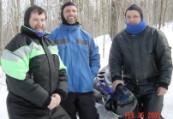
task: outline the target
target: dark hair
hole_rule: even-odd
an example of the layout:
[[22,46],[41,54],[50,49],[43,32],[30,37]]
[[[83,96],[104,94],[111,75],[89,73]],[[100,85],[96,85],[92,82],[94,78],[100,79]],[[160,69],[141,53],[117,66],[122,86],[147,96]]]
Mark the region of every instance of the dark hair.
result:
[[126,10],[125,15],[126,18],[126,14],[128,10],[135,10],[139,12],[141,19],[142,21],[143,17],[143,13],[141,8],[135,4],[130,5]]
[[24,25],[28,27],[30,27],[29,22],[29,18],[30,20],[31,13],[36,12],[40,15],[40,14],[44,13],[47,19],[47,16],[46,11],[42,8],[36,5],[34,5],[30,7],[25,11],[24,20]]

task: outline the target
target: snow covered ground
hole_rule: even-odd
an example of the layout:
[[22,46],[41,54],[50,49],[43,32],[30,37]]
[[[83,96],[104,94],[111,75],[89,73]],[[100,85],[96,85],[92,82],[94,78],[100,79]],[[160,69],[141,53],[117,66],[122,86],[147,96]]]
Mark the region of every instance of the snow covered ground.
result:
[[[108,60],[109,52],[111,41],[109,35],[102,35],[104,36],[97,37],[95,40],[99,47],[99,49],[101,56],[101,67],[103,67],[107,65],[108,64]],[[2,71],[0,66],[0,119],[8,119],[8,116],[6,106],[6,101],[7,91],[5,81],[5,76]],[[171,101],[173,98],[173,80],[171,84],[169,87],[169,89],[166,95],[165,94],[164,105],[162,115],[163,115],[165,119],[171,119],[173,116],[172,109],[173,111],[173,101]],[[100,119],[117,119],[118,116],[110,112],[105,110],[103,105],[97,104],[96,105],[96,106],[100,115]],[[162,29],[162,30],[165,34],[171,47],[173,47],[173,40],[172,42],[173,36],[173,23],[167,23]],[[106,48],[103,48],[104,47]],[[173,54],[173,51],[172,52]]]
[[6,107],[6,103],[7,91],[5,81],[5,75],[2,71],[1,66],[0,69],[0,119],[8,119],[7,111]]
[[[172,77],[172,81],[169,87],[168,91],[165,96],[164,101],[164,105],[162,113],[163,117],[165,117],[165,119],[172,119],[173,117],[173,111],[172,113],[173,107],[173,101],[171,101],[173,98],[173,75]],[[165,34],[171,47],[172,47],[172,58],[173,56],[173,23],[167,23],[162,29],[162,30]]]

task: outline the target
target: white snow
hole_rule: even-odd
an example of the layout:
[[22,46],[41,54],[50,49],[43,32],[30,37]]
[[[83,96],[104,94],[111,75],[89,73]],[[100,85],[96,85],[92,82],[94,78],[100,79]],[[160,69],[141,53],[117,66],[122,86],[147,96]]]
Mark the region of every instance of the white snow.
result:
[[[102,35],[104,36],[100,36],[96,38],[95,37],[95,42],[97,43],[99,47],[99,51],[101,55],[101,67],[103,67],[107,65],[108,63],[108,59],[111,42],[110,36],[108,35]],[[5,81],[5,76],[0,66],[0,119],[8,119],[8,116],[6,106],[6,101],[7,91]],[[166,95],[165,96],[164,101],[164,105],[163,109],[162,114],[165,119],[171,119],[173,116],[172,109],[173,111],[173,101],[171,101],[173,98],[173,81],[172,81],[168,91]],[[102,105],[96,104],[96,106],[100,115],[100,119],[116,119],[117,117],[118,116],[113,114],[113,113],[106,111]],[[173,41],[172,43],[173,33],[173,23],[168,23],[161,29],[165,34],[171,47],[173,47]],[[103,51],[103,47],[105,47],[104,49]],[[173,54],[173,51],[172,52]]]
[[6,103],[7,91],[6,87],[7,89],[6,85],[5,80],[5,75],[2,70],[1,65],[0,67],[0,119],[8,119],[7,109],[6,108]]
[[[173,115],[173,111],[172,113],[173,107],[173,101],[171,101],[173,98],[173,81],[172,81],[169,87],[168,91],[165,96],[164,99],[164,105],[162,113],[163,117],[165,117],[165,119],[172,119]],[[173,23],[168,23],[161,29],[165,34],[171,47],[173,48],[173,40],[172,42],[173,38]],[[173,56],[173,49],[172,51],[172,58]],[[173,75],[172,78],[173,80]]]

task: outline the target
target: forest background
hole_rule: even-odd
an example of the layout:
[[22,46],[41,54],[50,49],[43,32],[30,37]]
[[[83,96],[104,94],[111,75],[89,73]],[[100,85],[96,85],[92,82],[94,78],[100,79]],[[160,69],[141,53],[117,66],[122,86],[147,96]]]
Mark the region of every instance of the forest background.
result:
[[112,38],[125,27],[124,13],[128,6],[132,4],[136,4],[142,7],[144,15],[144,18],[148,25],[153,26],[157,28],[161,28],[166,23],[173,21],[173,0],[0,0],[0,56],[2,51],[6,45],[11,39],[15,35],[20,32],[20,28],[23,23],[23,18],[25,10],[30,6],[35,4],[40,6],[44,8],[48,13],[47,26],[47,31],[51,31],[61,23],[61,18],[60,14],[61,10],[61,6],[67,1],[71,1],[75,3],[78,9],[78,20],[82,27],[90,33],[93,37],[97,37],[102,35],[109,34],[111,38]]

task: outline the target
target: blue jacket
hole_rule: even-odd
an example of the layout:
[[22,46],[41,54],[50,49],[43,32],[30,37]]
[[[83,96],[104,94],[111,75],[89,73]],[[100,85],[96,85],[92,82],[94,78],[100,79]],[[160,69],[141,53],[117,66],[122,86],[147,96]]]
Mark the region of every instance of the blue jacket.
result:
[[98,48],[94,42],[93,38],[85,31],[78,25],[73,26],[69,26],[62,24],[61,23],[60,27],[56,28],[48,37],[54,41],[55,41],[58,46],[60,56],[62,59],[67,68],[68,80],[68,91],[71,92],[78,92],[80,93],[93,91],[93,85],[94,79],[98,72],[100,67],[100,56],[98,50]]

